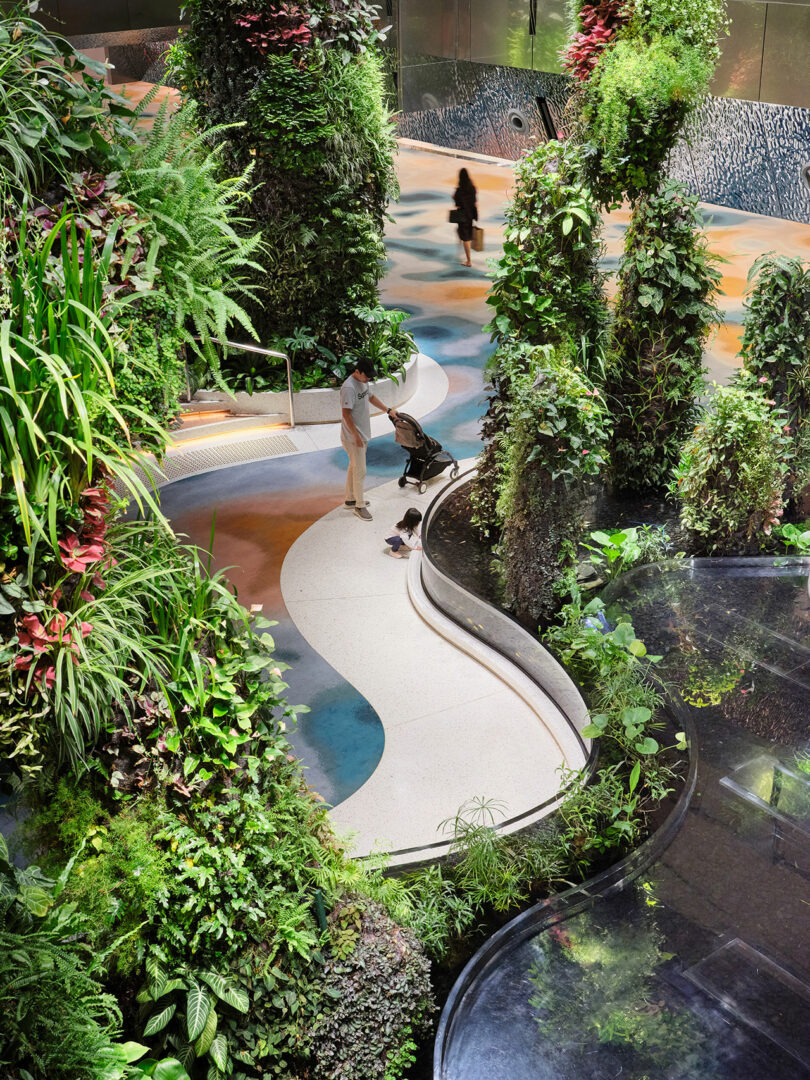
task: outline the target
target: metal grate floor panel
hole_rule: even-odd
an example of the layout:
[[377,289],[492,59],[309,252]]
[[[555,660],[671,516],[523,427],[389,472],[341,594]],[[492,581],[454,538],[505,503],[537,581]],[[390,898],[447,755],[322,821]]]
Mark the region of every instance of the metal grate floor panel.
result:
[[[187,449],[167,455],[160,466],[152,463],[151,470],[155,486],[160,487],[173,481],[236,464],[243,464],[283,455],[299,453],[299,449],[287,435],[280,434],[252,439],[220,443],[205,447]],[[141,480],[146,481],[146,472],[139,467],[136,471]]]

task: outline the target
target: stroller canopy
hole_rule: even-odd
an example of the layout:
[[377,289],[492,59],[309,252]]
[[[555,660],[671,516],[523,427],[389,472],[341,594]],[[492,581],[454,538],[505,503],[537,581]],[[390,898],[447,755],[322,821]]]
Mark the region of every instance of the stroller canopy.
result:
[[399,412],[396,418],[391,418],[395,431],[395,442],[409,450],[426,450],[434,454],[442,449],[441,444],[426,434],[417,420],[406,413]]

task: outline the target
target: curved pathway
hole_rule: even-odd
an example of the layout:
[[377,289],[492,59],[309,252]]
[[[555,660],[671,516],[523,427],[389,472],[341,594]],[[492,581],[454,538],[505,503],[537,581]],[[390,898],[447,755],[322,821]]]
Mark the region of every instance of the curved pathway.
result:
[[458,644],[466,633],[448,620],[443,636],[419,615],[408,588],[419,591],[419,552],[399,561],[386,556],[383,538],[409,505],[425,509],[432,496],[401,489],[394,480],[373,490],[374,523],[370,526],[339,508],[319,519],[292,546],[282,567],[281,586],[285,607],[308,643],[359,691],[382,719],[386,742],[380,763],[368,781],[331,813],[337,828],[353,836],[357,855],[379,850],[402,854],[395,861],[413,861],[431,854],[431,846],[449,840],[440,823],[453,818],[462,803],[479,796],[498,802],[507,821],[553,799],[559,787],[559,767],[580,768],[585,759],[555,704],[535,688],[523,698],[511,684],[511,665],[500,657],[494,672]]

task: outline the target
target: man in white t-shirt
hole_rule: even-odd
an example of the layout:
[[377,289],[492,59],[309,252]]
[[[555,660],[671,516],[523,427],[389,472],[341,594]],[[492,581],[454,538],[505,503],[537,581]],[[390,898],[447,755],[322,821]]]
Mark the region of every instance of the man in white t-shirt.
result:
[[389,416],[397,416],[396,410],[388,409],[377,397],[370,393],[369,384],[375,373],[370,361],[362,359],[357,361],[355,369],[341,386],[340,399],[342,414],[341,443],[349,458],[346,484],[345,507],[353,510],[356,516],[366,521],[372,521],[372,516],[367,507],[364,495],[364,480],[366,472],[366,450],[370,435],[370,404],[381,410],[385,410]]

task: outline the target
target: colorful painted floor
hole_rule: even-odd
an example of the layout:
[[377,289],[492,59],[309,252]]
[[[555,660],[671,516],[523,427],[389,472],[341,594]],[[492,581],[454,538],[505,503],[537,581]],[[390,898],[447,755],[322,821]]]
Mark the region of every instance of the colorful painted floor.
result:
[[[280,657],[289,664],[290,700],[310,707],[293,738],[311,784],[332,805],[340,804],[363,786],[379,766],[385,744],[383,723],[367,699],[313,648],[294,621],[281,590],[282,565],[289,550],[306,531],[342,502],[345,454],[337,447],[218,470],[181,480],[162,490],[163,507],[177,529],[205,546],[216,514],[215,563],[227,567],[244,603],[263,603],[266,616],[279,620],[274,632]],[[479,425],[483,396],[483,367],[492,348],[480,328],[488,318],[485,297],[488,286],[484,256],[475,256],[473,269],[462,268],[453,229],[446,221],[459,162],[450,157],[409,149],[400,154],[398,166],[402,191],[387,238],[389,269],[383,285],[383,302],[411,312],[410,326],[421,350],[438,360],[448,380],[447,398],[423,419],[424,428],[461,458],[472,457],[480,450]],[[726,257],[723,304],[729,321],[710,345],[706,358],[711,376],[723,381],[732,369],[742,313],[742,292],[749,265],[762,250],[809,255],[810,227],[707,206],[711,247]],[[505,204],[512,177],[510,165],[467,163],[479,190],[479,206],[489,254],[499,249]],[[311,576],[326,582],[338,560],[354,559],[358,590],[378,572],[367,567],[364,554],[316,545],[307,546]],[[368,459],[370,489],[391,481],[402,469],[404,454],[389,435],[371,440]],[[415,686],[402,686],[401,695],[419,694],[427,714],[444,692],[444,671],[434,671]],[[628,216],[620,210],[606,224],[606,267],[616,264]],[[450,772],[464,791],[464,762],[448,753],[444,769],[437,768],[430,782],[439,786]],[[380,685],[400,686],[400,673],[383,649],[379,673]],[[427,751],[419,741],[403,745],[402,777],[407,775],[414,754]],[[408,818],[407,790],[399,790],[403,819]],[[468,796],[492,794],[472,784]],[[345,528],[372,528],[353,519]],[[385,723],[402,719],[399,711]],[[378,518],[380,530],[390,523]]]

